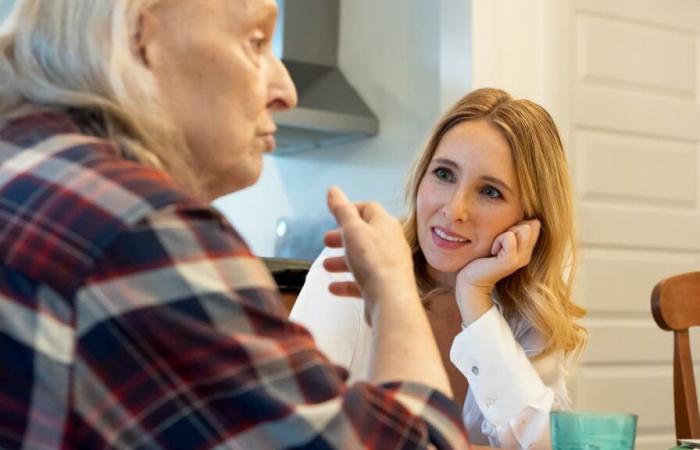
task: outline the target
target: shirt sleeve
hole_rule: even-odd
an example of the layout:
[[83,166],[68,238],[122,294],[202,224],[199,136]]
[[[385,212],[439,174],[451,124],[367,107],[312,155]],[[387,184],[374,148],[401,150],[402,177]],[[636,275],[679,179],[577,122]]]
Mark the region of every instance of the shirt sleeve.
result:
[[528,356],[535,356],[543,347],[537,331],[528,326],[518,331],[518,340],[496,305],[485,314],[467,327],[454,339],[450,355],[452,363],[468,378],[470,391],[483,415],[482,431],[489,439],[491,445],[500,447],[515,448],[551,449],[549,426],[549,411],[571,408],[565,380],[567,372],[564,357],[560,351],[534,362],[529,361]]
[[416,383],[357,384],[347,387],[345,371],[330,363],[315,347],[307,330],[288,321],[271,276],[258,259],[252,256],[236,232],[212,209],[169,208],[153,214],[116,238],[76,294],[76,353],[72,387],[74,411],[70,429],[76,446],[82,448],[355,448],[466,448],[466,436],[456,406],[441,393]]

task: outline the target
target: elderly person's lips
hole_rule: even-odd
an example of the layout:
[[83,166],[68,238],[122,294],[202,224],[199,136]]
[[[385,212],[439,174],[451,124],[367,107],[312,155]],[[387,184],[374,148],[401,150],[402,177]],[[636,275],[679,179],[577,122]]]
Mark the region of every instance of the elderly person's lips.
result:
[[264,150],[265,152],[269,152],[273,151],[276,147],[276,141],[274,136],[274,132],[270,133],[265,133],[258,136],[263,140]]

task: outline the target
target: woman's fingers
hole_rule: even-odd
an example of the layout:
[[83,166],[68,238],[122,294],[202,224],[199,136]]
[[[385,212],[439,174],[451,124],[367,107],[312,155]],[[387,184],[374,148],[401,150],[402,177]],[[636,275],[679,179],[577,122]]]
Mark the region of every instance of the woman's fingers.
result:
[[492,243],[491,254],[493,256],[497,256],[500,252],[502,248],[501,239],[502,241],[502,235],[498,235],[494,240],[493,245]]
[[329,291],[336,296],[351,297],[361,298],[362,296],[359,286],[355,282],[347,281],[339,282],[333,282],[329,284]]
[[525,247],[531,246],[534,247],[540,232],[541,224],[539,220],[535,219],[523,221],[511,228],[510,231],[514,232],[518,238],[519,244],[525,244]]
[[528,244],[533,241],[537,242],[536,241],[539,234],[540,229],[541,225],[538,219],[534,219],[530,220],[527,220],[520,222],[507,230],[515,233],[519,244]]
[[515,232],[511,231],[506,231],[500,235],[497,239],[499,242],[501,249],[497,255],[507,260],[517,257],[518,251],[518,243],[517,238]]

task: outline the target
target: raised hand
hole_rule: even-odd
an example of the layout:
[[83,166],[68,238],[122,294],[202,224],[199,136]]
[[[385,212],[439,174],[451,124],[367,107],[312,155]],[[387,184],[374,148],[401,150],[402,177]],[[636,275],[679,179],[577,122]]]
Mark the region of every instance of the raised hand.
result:
[[365,319],[372,327],[369,378],[374,383],[401,380],[418,382],[432,387],[451,397],[452,391],[429,323],[418,295],[410,249],[404,237],[400,223],[376,203],[351,203],[339,188],[330,188],[328,198],[329,207],[337,221],[340,229],[328,233],[325,238],[326,245],[333,247],[345,247],[345,258],[329,258],[324,261],[324,267],[331,272],[343,272],[351,270],[357,283],[332,283],[329,288],[336,295],[362,296],[365,301]]
[[376,202],[352,204],[339,188],[334,187],[329,190],[328,204],[339,225],[339,229],[326,233],[325,244],[330,247],[345,247],[345,257],[332,257],[324,260],[324,267],[331,272],[344,272],[351,271],[354,275],[356,282],[334,282],[328,287],[335,295],[361,297],[366,300],[367,307],[371,310],[375,301],[386,298],[417,297],[416,286],[410,249],[404,237],[399,221],[390,215]]
[[477,318],[487,310],[491,304],[490,295],[496,283],[529,263],[540,232],[541,225],[538,219],[529,219],[518,223],[496,237],[491,248],[491,256],[477,259],[470,262],[459,271],[457,275],[455,288],[458,305],[466,325]]

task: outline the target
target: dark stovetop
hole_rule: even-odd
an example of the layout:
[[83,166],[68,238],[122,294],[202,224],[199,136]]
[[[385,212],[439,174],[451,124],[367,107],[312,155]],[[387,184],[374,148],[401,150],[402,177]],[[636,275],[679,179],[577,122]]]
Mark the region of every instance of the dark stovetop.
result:
[[311,266],[312,262],[307,260],[269,257],[263,257],[262,259],[273,276],[281,292],[299,292],[305,281],[308,271]]

